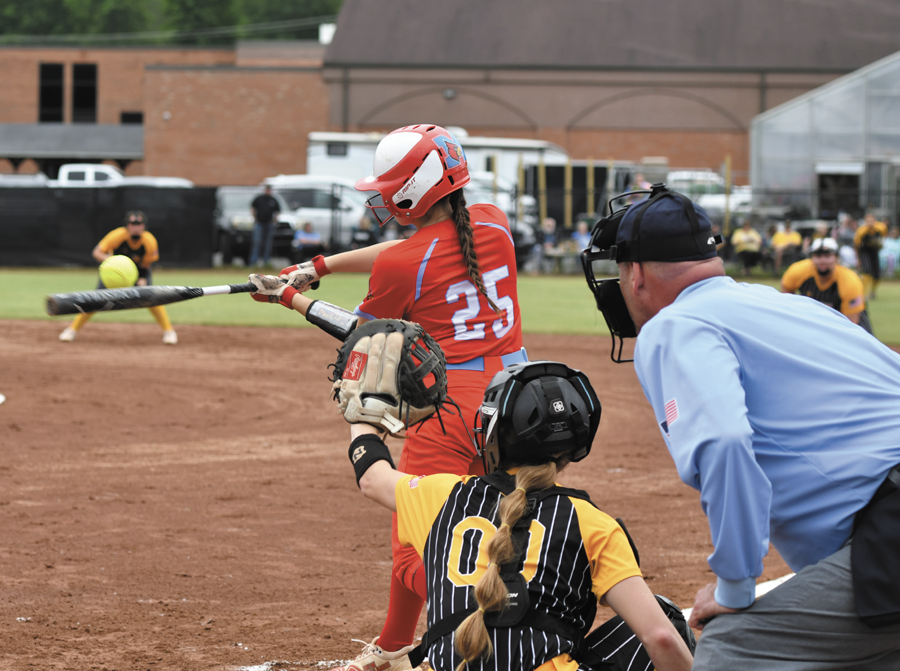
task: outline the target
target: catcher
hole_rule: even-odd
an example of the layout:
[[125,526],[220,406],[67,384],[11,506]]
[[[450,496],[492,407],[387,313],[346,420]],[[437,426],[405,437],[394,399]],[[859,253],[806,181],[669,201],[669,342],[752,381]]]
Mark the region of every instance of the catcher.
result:
[[[416,476],[397,471],[380,434],[426,420],[447,401],[443,353],[419,325],[396,320],[376,320],[359,327],[344,344],[334,370],[334,390],[345,419],[352,424],[349,456],[363,495],[397,513],[400,543],[413,547],[424,559],[428,599],[427,630],[421,646],[389,653],[372,644],[373,668],[397,668],[398,659],[408,655],[413,666],[425,656],[436,671],[496,669],[551,670],[650,668],[666,671],[691,669],[693,636],[678,609],[665,599],[655,598],[642,579],[636,554],[623,527],[593,506],[585,492],[555,486],[556,474],[569,463],[587,457],[600,420],[601,405],[586,376],[559,363],[544,361],[511,365],[495,375],[486,392],[474,429],[487,476],[434,475]],[[595,617],[597,600],[619,614],[585,639]]]

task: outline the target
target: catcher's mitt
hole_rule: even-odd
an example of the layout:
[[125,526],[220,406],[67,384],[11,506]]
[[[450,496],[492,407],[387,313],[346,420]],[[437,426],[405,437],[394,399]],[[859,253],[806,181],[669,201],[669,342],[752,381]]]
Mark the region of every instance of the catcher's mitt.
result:
[[352,332],[339,351],[332,377],[334,395],[346,420],[351,423],[368,423],[385,429],[394,436],[412,425],[425,420],[442,407],[447,397],[446,361],[440,346],[418,324],[400,320],[383,319],[367,322]]

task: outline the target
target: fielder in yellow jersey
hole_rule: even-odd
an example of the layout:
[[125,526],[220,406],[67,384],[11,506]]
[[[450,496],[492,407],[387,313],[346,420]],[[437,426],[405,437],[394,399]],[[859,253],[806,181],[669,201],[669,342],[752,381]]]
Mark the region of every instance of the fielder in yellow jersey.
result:
[[[361,490],[367,497],[397,512],[399,542],[413,547],[423,555],[428,594],[428,629],[419,648],[386,653],[373,642],[354,666],[395,671],[417,665],[424,654],[435,671],[485,671],[497,669],[572,671],[610,668],[609,659],[626,656],[624,668],[688,671],[691,666],[692,635],[677,607],[671,615],[643,582],[634,549],[621,525],[593,505],[585,492],[558,487],[554,481],[561,468],[588,455],[600,418],[600,404],[586,376],[559,363],[543,361],[515,364],[496,374],[486,390],[475,433],[488,476],[415,475],[395,471],[389,452],[372,425],[353,424],[350,454]],[[586,637],[594,620],[598,602],[611,607],[619,616]],[[371,349],[367,369],[380,370]]]
[[[131,258],[138,267],[138,279],[135,286],[146,286],[152,284],[152,264],[159,259],[158,244],[156,238],[146,230],[147,219],[143,212],[131,211],[126,214],[123,226],[108,233],[95,247],[92,252],[93,258],[99,263],[114,255],[122,255]],[[148,308],[163,331],[163,344],[176,345],[178,340],[164,306]],[[77,316],[73,322],[60,334],[59,339],[64,342],[72,342],[80,330],[92,317],[94,313],[84,313]],[[97,289],[105,288],[101,280],[98,284]]]
[[791,265],[783,275],[781,288],[783,293],[799,293],[832,307],[872,334],[872,328],[866,309],[863,282],[854,271],[838,264],[837,255],[838,249],[836,241],[830,238],[820,238],[813,242],[810,252],[811,258],[799,261]]
[[859,260],[860,270],[865,288],[867,297],[874,298],[878,283],[880,279],[880,266],[878,254],[883,244],[883,240],[888,231],[887,226],[884,222],[877,221],[874,215],[870,212],[865,215],[863,224],[858,227],[854,235],[854,244],[856,248]]

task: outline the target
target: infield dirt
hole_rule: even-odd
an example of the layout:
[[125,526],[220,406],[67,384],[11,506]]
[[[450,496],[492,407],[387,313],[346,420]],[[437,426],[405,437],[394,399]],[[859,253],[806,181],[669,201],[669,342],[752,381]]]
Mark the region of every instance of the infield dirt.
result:
[[[390,516],[358,493],[346,453],[348,429],[331,400],[326,367],[335,357],[337,342],[317,330],[177,326],[180,342],[176,347],[163,346],[156,326],[104,323],[97,318],[71,344],[57,341],[63,322],[0,321],[0,392],[8,398],[0,407],[0,669],[231,669],[277,661],[276,669],[311,668],[321,661],[353,658],[360,647],[350,639],[372,640],[380,631],[387,602],[390,571]],[[586,489],[603,511],[624,519],[640,551],[642,567],[652,590],[690,607],[697,589],[713,579],[705,560],[712,549],[698,494],[680,482],[631,365],[610,362],[608,337],[530,336],[524,339],[531,359],[558,359],[589,374],[604,407],[592,455],[563,473],[562,484]],[[766,560],[765,581],[789,572],[774,550]],[[390,444],[397,457],[400,442]]]

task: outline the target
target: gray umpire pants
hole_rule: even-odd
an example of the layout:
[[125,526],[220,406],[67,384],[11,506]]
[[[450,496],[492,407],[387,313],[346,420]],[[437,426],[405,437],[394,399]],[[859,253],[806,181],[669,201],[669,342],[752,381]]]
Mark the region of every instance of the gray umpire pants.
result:
[[873,630],[858,619],[852,587],[850,565],[850,544],[827,558],[807,568],[757,600],[752,606],[738,613],[717,616],[705,627],[699,640],[692,669],[698,671],[900,671],[900,624]]

